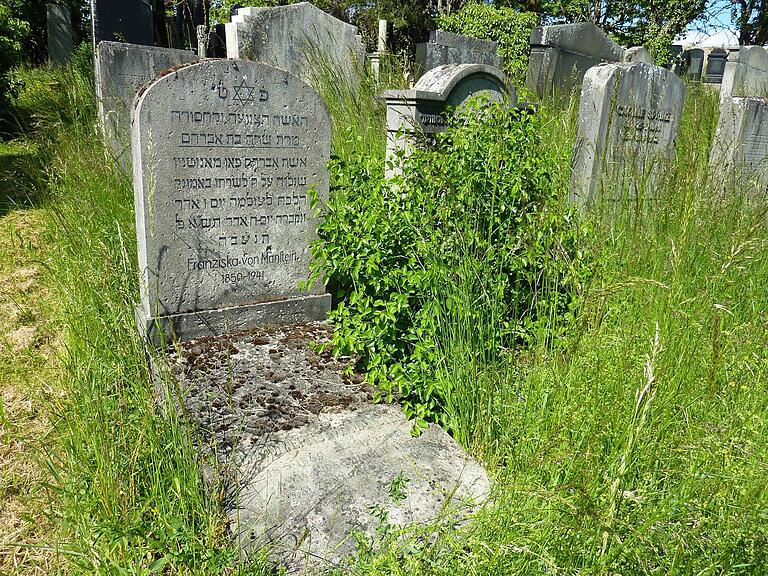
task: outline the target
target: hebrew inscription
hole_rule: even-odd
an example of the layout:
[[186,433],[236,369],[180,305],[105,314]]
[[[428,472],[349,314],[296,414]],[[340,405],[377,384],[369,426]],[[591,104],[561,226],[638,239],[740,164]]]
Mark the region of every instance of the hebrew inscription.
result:
[[208,310],[300,296],[299,283],[309,277],[309,245],[315,239],[316,220],[311,209],[311,189],[318,191],[321,200],[327,197],[328,178],[326,168],[330,145],[330,119],[320,97],[299,80],[282,71],[254,62],[210,61],[181,68],[156,80],[138,100],[134,118],[134,164],[142,167],[136,201],[138,233],[147,242],[140,254],[145,311],[151,315],[156,308],[163,315]]

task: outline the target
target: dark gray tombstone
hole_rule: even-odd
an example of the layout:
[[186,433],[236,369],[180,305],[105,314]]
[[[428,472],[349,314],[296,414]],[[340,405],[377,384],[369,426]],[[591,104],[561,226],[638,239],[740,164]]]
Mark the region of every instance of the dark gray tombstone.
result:
[[720,84],[722,81],[728,56],[728,52],[724,49],[717,48],[712,50],[708,56],[706,66],[704,73],[703,80],[706,83]]
[[309,278],[310,245],[316,238],[317,217],[310,208],[310,188],[316,190],[323,205],[328,195],[328,172],[326,167],[330,154],[331,120],[322,98],[298,78],[262,63],[230,60],[208,60],[171,70],[145,86],[135,99],[132,117],[132,142],[139,263],[141,272],[139,324],[153,342],[191,339],[237,332],[265,324],[286,324],[325,319],[330,307],[330,297],[319,282],[308,292],[300,291],[299,284]]
[[73,36],[70,11],[67,6],[56,4],[47,4],[47,34],[48,56],[49,61],[55,65],[65,65],[70,59],[73,49]]
[[431,31],[428,42],[418,44],[416,51],[416,74],[418,78],[428,71],[439,66],[450,64],[483,64],[501,68],[501,58],[498,53],[498,43],[448,32],[441,30]]
[[621,62],[624,55],[624,48],[614,42],[599,28],[591,23],[582,23],[538,27],[533,30],[530,40],[531,52],[526,81],[527,86],[540,98],[548,94],[567,95],[580,87],[584,75],[589,68],[604,62]]
[[652,183],[664,162],[674,154],[674,146],[683,110],[685,83],[670,71],[658,66],[641,63],[607,64],[591,68],[585,76],[581,94],[577,139],[574,147],[571,198],[581,204],[591,203],[598,193],[610,200],[622,195],[628,185],[633,195],[638,185]]
[[104,138],[121,166],[127,170],[130,159],[130,109],[137,91],[141,85],[151,80],[163,71],[178,65],[196,61],[198,56],[189,51],[116,42],[103,41],[98,44],[95,55],[95,84],[100,124]]
[[686,51],[687,75],[688,79],[699,81],[702,75],[704,56],[704,51],[701,49],[691,49]]
[[259,61],[287,71],[305,80],[311,80],[317,60],[331,64],[350,80],[356,78],[364,62],[365,52],[362,40],[356,27],[339,20],[308,2],[270,8],[256,7],[241,8],[226,27],[227,58]]
[[419,137],[426,137],[428,141],[430,136],[445,130],[449,123],[449,113],[461,107],[469,97],[484,94],[494,101],[509,100],[510,105],[514,105],[517,98],[515,88],[507,86],[505,75],[498,68],[480,64],[454,64],[437,67],[427,72],[411,90],[392,90],[384,92],[387,105],[387,177],[395,175],[399,171],[389,166],[400,149],[407,155]]
[[151,0],[91,0],[92,27],[93,43],[95,47],[101,41],[115,41],[154,46],[153,13]]

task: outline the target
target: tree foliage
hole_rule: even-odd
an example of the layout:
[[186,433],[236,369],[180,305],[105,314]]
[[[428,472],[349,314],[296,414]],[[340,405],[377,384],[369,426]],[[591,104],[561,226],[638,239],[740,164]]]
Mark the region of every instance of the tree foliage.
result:
[[739,34],[739,43],[742,45],[764,45],[768,44],[768,0],[733,0],[732,5],[732,17],[737,26]]
[[12,67],[18,63],[21,58],[23,51],[22,41],[26,38],[30,30],[29,23],[14,17],[11,9],[4,0],[0,0],[0,109],[5,109],[9,98],[17,87],[9,75]]

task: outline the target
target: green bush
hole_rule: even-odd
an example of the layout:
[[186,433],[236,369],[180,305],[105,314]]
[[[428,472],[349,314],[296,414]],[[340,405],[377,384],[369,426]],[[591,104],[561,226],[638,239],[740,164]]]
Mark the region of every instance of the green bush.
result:
[[498,50],[504,61],[504,70],[515,84],[524,84],[530,50],[529,40],[532,31],[538,24],[538,15],[531,12],[518,12],[510,8],[493,6],[472,2],[456,13],[439,17],[437,23],[439,28],[451,32],[498,42]]
[[13,17],[11,10],[4,2],[0,0],[0,110],[5,110],[10,97],[18,91],[19,85],[18,81],[11,77],[10,71],[20,60],[22,53],[22,41],[30,31],[28,23]]
[[404,176],[385,181],[382,164],[364,155],[331,162],[332,192],[325,221],[319,228],[320,241],[313,247],[317,275],[323,269],[339,305],[330,316],[336,328],[333,344],[337,353],[359,355],[361,366],[387,399],[400,398],[409,417],[416,417],[420,426],[432,419],[451,426],[443,416],[444,395],[435,374],[456,323],[474,326],[481,335],[467,353],[490,357],[527,340],[542,313],[566,317],[588,269],[585,259],[576,256],[578,232],[573,211],[562,208],[543,147],[538,147],[539,119],[498,105],[476,102],[485,109],[481,117],[474,105],[458,116],[453,130],[438,135],[436,146],[415,151],[409,159],[400,159]]

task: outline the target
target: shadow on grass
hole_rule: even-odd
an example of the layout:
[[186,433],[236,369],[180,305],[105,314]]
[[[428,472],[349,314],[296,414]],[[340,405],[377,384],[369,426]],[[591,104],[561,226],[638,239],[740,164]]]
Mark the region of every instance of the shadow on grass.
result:
[[43,201],[47,188],[46,173],[40,169],[43,165],[41,152],[37,146],[19,141],[0,142],[0,218],[12,210],[29,208],[37,206]]

